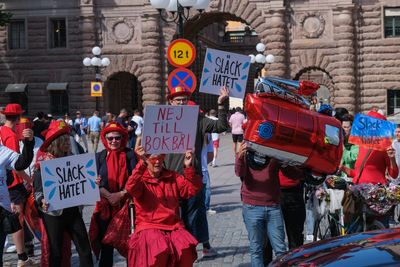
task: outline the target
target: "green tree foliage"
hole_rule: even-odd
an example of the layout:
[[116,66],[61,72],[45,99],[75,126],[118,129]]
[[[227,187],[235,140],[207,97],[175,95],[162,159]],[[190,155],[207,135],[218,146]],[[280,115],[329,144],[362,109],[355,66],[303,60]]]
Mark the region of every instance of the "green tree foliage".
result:
[[5,26],[10,20],[12,16],[13,15],[9,12],[6,12],[2,10],[0,10],[0,26]]

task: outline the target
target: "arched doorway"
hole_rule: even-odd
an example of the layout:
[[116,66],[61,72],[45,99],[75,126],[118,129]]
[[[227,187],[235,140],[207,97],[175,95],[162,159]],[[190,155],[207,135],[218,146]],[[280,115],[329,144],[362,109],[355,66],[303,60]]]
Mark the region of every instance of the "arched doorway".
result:
[[328,73],[321,69],[314,67],[316,68],[306,68],[301,71],[295,76],[294,80],[309,80],[317,83],[321,86],[313,96],[316,96],[320,103],[328,104],[333,105],[335,104],[334,99],[334,85],[332,77]]
[[105,110],[118,115],[120,110],[124,108],[128,110],[129,114],[133,114],[133,110],[137,109],[142,110],[142,88],[137,78],[132,74],[128,72],[119,72],[110,76],[106,82],[104,105]]
[[[201,78],[206,50],[207,48],[211,48],[240,54],[247,55],[256,53],[255,49],[256,45],[260,40],[256,32],[242,19],[230,13],[215,12],[205,13],[188,21],[185,25],[185,37],[193,42],[196,48],[196,60],[189,68],[194,72],[199,82]],[[193,93],[192,98],[203,110],[216,109],[217,101],[218,96],[209,94],[199,93],[198,89]],[[253,65],[250,70],[246,90],[246,92],[252,92],[254,88],[254,81],[256,74],[256,69]],[[239,103],[244,101],[237,99],[230,103]]]

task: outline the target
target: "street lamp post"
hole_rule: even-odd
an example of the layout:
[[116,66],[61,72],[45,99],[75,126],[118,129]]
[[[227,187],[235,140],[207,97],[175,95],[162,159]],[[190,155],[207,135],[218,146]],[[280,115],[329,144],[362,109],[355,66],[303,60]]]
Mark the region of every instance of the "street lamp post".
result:
[[257,55],[252,55],[254,54],[249,55],[250,59],[251,59],[251,63],[256,63],[257,65],[256,72],[260,78],[261,74],[262,76],[262,72],[261,72],[264,67],[266,63],[270,64],[274,62],[274,57],[272,54],[268,54],[266,57],[264,54],[266,47],[263,43],[259,43],[256,45],[256,49],[258,53]]
[[[210,0],[150,0],[151,5],[159,11],[160,16],[162,20],[168,23],[173,22],[177,24],[177,32],[179,38],[183,38],[184,34],[184,22],[189,19],[189,13],[191,8],[198,10],[201,13],[206,9],[209,4]],[[172,13],[172,18],[168,20],[168,12]],[[165,9],[166,13],[163,13]],[[164,14],[166,14],[165,18]]]
[[[95,69],[95,81],[97,82],[101,82],[101,68],[104,68],[110,65],[110,61],[109,58],[105,57],[101,58],[101,48],[97,46],[96,46],[92,48],[92,51],[93,57],[88,57],[84,58],[83,63],[83,65],[87,67],[92,67],[92,65]],[[96,110],[98,110],[98,97],[96,97]]]

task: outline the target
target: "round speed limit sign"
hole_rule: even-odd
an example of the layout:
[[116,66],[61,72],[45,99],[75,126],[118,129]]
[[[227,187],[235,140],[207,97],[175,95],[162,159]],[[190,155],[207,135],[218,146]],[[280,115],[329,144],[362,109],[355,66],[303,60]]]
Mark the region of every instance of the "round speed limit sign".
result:
[[167,57],[170,64],[176,67],[187,67],[191,65],[195,59],[196,55],[196,51],[194,45],[189,41],[185,39],[178,39],[176,40],[175,40],[169,45],[167,53]]

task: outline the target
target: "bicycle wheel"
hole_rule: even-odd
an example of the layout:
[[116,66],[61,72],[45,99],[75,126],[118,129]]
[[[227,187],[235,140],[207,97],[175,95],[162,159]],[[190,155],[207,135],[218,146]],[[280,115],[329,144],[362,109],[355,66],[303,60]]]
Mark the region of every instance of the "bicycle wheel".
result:
[[339,225],[338,225],[337,221],[328,214],[326,214],[318,220],[315,221],[314,227],[314,231],[313,236],[314,236],[313,240],[314,242],[320,240],[321,240],[339,235],[340,231]]

